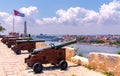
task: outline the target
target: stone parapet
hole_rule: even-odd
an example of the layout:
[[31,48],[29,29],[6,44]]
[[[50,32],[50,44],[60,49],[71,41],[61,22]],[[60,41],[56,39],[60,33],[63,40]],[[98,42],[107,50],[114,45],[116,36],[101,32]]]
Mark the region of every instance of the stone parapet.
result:
[[75,49],[71,47],[64,47],[66,52],[66,60],[71,61],[71,57],[74,57],[75,55]]
[[78,56],[77,55],[71,58],[71,62],[75,63],[76,64],[84,66],[88,66],[89,65],[88,60],[87,58]]
[[36,42],[36,49],[46,47],[48,45],[46,43],[42,42]]
[[115,76],[120,76],[120,55],[113,54],[101,53],[91,52],[88,57],[89,61],[89,63],[90,67],[94,68],[100,71],[102,71],[105,72],[103,71],[108,72],[114,75]]

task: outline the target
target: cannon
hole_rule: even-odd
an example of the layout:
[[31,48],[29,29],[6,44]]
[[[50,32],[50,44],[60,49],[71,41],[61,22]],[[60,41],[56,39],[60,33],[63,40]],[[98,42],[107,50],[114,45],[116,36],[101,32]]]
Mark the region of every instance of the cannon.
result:
[[45,42],[45,40],[16,40],[16,45],[15,45],[11,48],[17,55],[21,54],[21,50],[28,50],[29,53],[33,51],[36,47],[36,42]]
[[6,46],[7,44],[8,48],[11,48],[12,45],[16,45],[17,44],[16,41],[19,40],[28,40],[25,38],[9,38],[7,42],[6,41]]
[[9,39],[10,38],[17,38],[13,36],[3,36],[1,40],[5,45],[7,41],[8,43]]
[[37,49],[33,50],[33,52],[26,58],[25,59],[25,63],[29,66],[27,67],[32,67],[34,72],[34,73],[38,73],[42,72],[43,68],[43,65],[41,64],[46,64],[50,63],[56,66],[60,67],[61,70],[65,70],[66,69],[68,65],[66,61],[66,53],[65,48],[61,48],[63,47],[77,42],[77,40],[73,40],[68,42],[67,42],[57,45],[51,44],[51,45],[44,48]]

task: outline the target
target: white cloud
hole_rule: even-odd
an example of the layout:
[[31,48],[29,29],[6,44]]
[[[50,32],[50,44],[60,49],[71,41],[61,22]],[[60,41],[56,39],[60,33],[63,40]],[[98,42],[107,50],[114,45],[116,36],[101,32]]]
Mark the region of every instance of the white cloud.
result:
[[40,22],[43,24],[52,24],[50,23],[56,24],[67,25],[71,25],[75,26],[76,25],[80,25],[81,24],[82,25],[86,23],[84,22],[91,23],[96,22],[98,18],[98,13],[92,10],[87,10],[83,8],[77,7],[74,8],[72,7],[70,8],[66,11],[62,9],[58,10],[56,13],[58,15],[58,19],[57,17],[47,18],[43,18]]
[[[72,8],[74,7],[72,7],[67,10],[65,10],[61,9],[56,12],[57,16],[58,15],[57,19],[56,17],[50,18],[45,18],[42,20],[39,21],[43,24],[46,24],[47,22],[47,24],[59,26],[58,29],[59,27],[64,25],[65,31],[62,32],[64,32],[68,31],[72,33],[74,32],[75,33],[74,31],[70,31],[73,29],[69,29],[69,27],[74,26],[74,30],[76,30],[76,33],[80,34],[77,32],[80,31],[80,33],[83,29],[84,32],[82,33],[90,34],[105,33],[116,33],[120,34],[118,30],[120,30],[119,27],[120,29],[120,1],[113,1],[108,4],[104,4],[100,7],[98,12],[91,10],[86,9],[79,7]],[[61,29],[62,31],[62,28]]]
[[37,15],[38,14],[38,10],[37,7],[33,6],[31,6],[27,8],[25,7],[20,8],[19,11],[23,12],[25,15],[26,16],[30,16],[31,17],[32,16],[33,17]]
[[[38,8],[34,6],[31,6],[27,8],[25,7],[18,9],[18,10],[26,15],[25,20],[27,20],[28,30],[29,33],[36,34],[42,33],[63,34],[69,33],[70,34],[104,34],[115,33],[120,34],[119,32],[120,24],[120,1],[113,1],[108,4],[104,4],[100,7],[98,12],[97,12],[93,10],[89,10],[84,8],[78,7],[72,7],[66,10],[61,9],[56,11],[57,18],[56,16],[47,18],[37,19],[38,12]],[[12,27],[12,22],[13,16],[9,14],[4,12],[0,12],[0,22],[6,25],[7,26]],[[16,26],[16,30],[19,30],[19,32],[23,32],[23,24],[24,18],[19,17],[15,17],[16,21],[15,19]]]
[[114,1],[112,2],[108,3],[110,4],[103,4],[100,9],[99,22],[98,20],[99,24],[108,25],[119,25],[120,23],[120,2],[118,1]]

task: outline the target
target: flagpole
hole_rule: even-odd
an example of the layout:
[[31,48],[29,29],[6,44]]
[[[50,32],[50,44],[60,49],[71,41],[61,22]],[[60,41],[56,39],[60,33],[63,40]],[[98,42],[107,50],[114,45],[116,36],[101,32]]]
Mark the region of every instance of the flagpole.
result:
[[26,17],[24,15],[24,35],[27,36],[27,28]]
[[13,15],[13,33],[14,31],[14,13]]

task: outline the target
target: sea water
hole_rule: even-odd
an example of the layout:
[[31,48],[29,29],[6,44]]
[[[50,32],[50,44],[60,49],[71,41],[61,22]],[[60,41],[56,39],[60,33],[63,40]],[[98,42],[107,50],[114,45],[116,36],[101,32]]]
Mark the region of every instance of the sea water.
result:
[[[104,53],[117,54],[118,51],[120,51],[120,47],[117,47],[113,46],[115,47],[111,46],[107,46],[101,45],[103,46],[95,45],[87,44],[83,44],[77,43],[79,44],[73,44],[68,46],[73,47],[76,49],[77,49],[76,54],[82,53],[81,54],[85,57],[87,57],[90,52],[100,52]],[[45,43],[49,45],[50,43],[54,43],[56,45],[61,43],[63,42],[49,41],[45,41]],[[34,38],[35,40],[39,40],[40,39]]]

